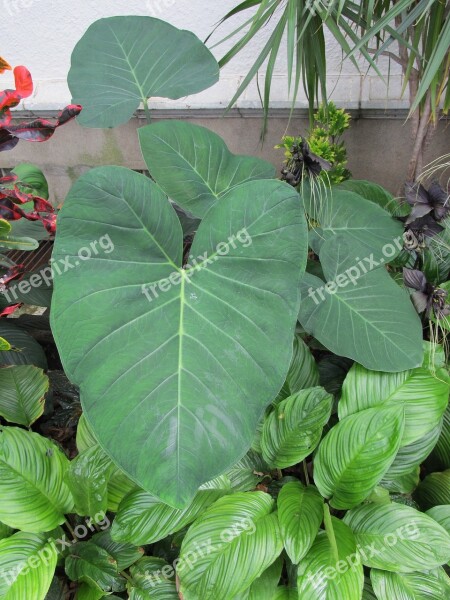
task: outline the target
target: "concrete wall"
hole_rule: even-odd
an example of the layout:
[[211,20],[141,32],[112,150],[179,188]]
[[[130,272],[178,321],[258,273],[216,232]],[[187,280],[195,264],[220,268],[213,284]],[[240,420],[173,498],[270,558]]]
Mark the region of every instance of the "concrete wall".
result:
[[[165,19],[176,26],[194,31],[201,39],[205,39],[219,20],[239,0],[79,0],[75,3],[56,0],[1,0],[2,12],[3,35],[1,53],[12,65],[24,64],[31,70],[35,84],[34,94],[20,105],[17,116],[24,116],[26,110],[41,115],[60,108],[72,100],[66,82],[72,49],[89,25],[98,18],[123,14],[141,14]],[[386,61],[380,63],[381,70],[389,79],[390,85],[361,66],[360,72],[347,61],[342,63],[340,52],[328,35],[327,57],[330,97],[340,105],[353,110],[354,117],[350,131],[346,135],[350,167],[355,177],[373,179],[394,192],[402,182],[412,142],[408,133],[408,124],[404,125],[406,100],[400,98],[401,79],[396,65],[391,65]],[[287,66],[283,58],[276,67],[273,89],[273,110],[265,145],[261,148],[259,141],[261,121],[260,106],[256,85],[252,85],[238,104],[239,109],[223,117],[223,111],[267,38],[267,31],[263,33],[221,72],[220,82],[201,94],[176,101],[152,99],[150,103],[156,118],[181,118],[205,125],[222,135],[233,151],[262,156],[279,167],[283,153],[272,148],[284,133],[305,134],[308,126],[303,108],[306,104],[304,96],[300,97],[297,114],[288,128]],[[137,141],[136,128],[143,123],[135,117],[125,126],[109,131],[81,129],[75,122],[63,127],[45,144],[20,143],[14,151],[0,153],[0,167],[12,167],[22,161],[34,162],[42,167],[48,176],[55,200],[62,201],[72,181],[89,167],[102,164],[116,164],[138,169],[144,168]],[[450,151],[448,121],[441,121],[429,152],[430,160]],[[231,24],[226,25],[213,40],[218,40],[241,22],[238,16]],[[212,50],[219,59],[230,46],[230,42]],[[2,76],[3,89],[13,82],[9,73]]]

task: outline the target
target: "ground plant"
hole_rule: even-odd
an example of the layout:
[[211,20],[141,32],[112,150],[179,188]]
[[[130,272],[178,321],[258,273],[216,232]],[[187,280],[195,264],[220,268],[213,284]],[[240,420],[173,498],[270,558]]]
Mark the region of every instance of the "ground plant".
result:
[[319,144],[295,163],[296,177],[280,181],[273,166],[261,159],[232,154],[222,138],[207,128],[174,119],[154,121],[147,100],[153,96],[176,98],[204,90],[218,81],[220,65],[197,37],[152,17],[112,17],[94,22],[74,48],[68,82],[82,127],[114,127],[127,121],[142,102],[149,122],[138,129],[138,140],[150,177],[119,166],[102,166],[86,172],[75,182],[58,214],[54,252],[51,326],[65,373],[81,396],[66,407],[76,430],[75,446],[60,444],[48,431],[48,381],[32,365],[25,381],[16,381],[9,368],[0,368],[0,598],[23,600],[130,598],[134,600],[411,600],[449,597],[450,527],[450,378],[447,367],[449,249],[448,188],[411,182],[404,205],[372,182],[325,176],[342,157],[324,155]]

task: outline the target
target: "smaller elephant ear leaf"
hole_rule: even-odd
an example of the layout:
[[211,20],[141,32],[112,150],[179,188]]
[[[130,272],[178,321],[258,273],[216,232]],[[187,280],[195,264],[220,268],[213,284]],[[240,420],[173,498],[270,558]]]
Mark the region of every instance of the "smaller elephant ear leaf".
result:
[[213,55],[193,33],[178,29],[168,23],[152,17],[136,16],[118,16],[98,20],[91,25],[73,50],[68,82],[74,101],[84,107],[78,122],[87,127],[114,127],[128,121],[142,102],[146,106],[149,97],[161,97],[176,99],[202,91],[218,81],[219,67]]

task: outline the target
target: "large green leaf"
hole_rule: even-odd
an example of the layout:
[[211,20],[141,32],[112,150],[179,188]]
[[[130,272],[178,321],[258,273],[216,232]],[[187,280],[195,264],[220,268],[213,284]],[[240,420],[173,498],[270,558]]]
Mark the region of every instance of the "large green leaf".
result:
[[250,451],[239,461],[232,467],[226,471],[225,475],[229,479],[231,487],[234,491],[249,491],[254,489],[263,480],[265,473],[270,470],[260,455],[250,448]]
[[0,597],[9,600],[21,600],[27,598],[35,600],[44,600],[51,585],[57,561],[57,549],[55,545],[48,541],[48,534],[42,534],[19,532],[10,537],[0,541]]
[[404,411],[402,406],[394,407],[368,409],[347,417],[341,421],[329,431],[320,444],[315,459],[314,480],[323,497],[330,498],[330,503],[334,508],[347,509],[354,507],[366,499],[381,480],[391,465],[399,448],[404,426]]
[[372,569],[370,575],[373,587],[378,600],[442,600],[450,596],[450,581],[443,569],[438,569],[424,572],[404,573],[395,573],[376,569]]
[[326,266],[329,245],[338,237],[341,241],[345,240],[349,247],[352,266],[359,263],[362,271],[364,266],[369,270],[381,267],[384,263],[389,262],[398,255],[403,245],[402,235],[403,227],[398,221],[394,220],[388,212],[356,193],[333,187],[320,202],[314,204],[314,210],[307,206],[307,210],[312,218],[319,222],[320,226],[316,229],[317,239],[317,244],[324,256],[321,260],[322,266]]
[[0,368],[0,415],[10,422],[17,423],[28,427],[41,416],[44,410],[44,398],[49,386],[49,381],[42,369],[29,365],[15,365],[7,367]]
[[54,443],[36,433],[12,427],[0,428],[0,520],[13,528],[36,533],[51,530],[65,521],[65,513],[70,512],[73,506],[73,499],[64,481],[64,474],[70,462]]
[[283,566],[283,560],[280,556],[273,564],[269,566],[267,570],[263,572],[261,576],[257,578],[249,588],[241,594],[233,598],[233,600],[273,600],[279,583]]
[[246,492],[223,497],[205,511],[204,515],[191,525],[183,541],[177,570],[180,581],[180,589],[184,600],[216,600],[220,598],[233,598],[247,589],[279,556],[283,548],[277,515],[273,512],[274,502],[270,496],[262,492]]
[[280,526],[286,551],[290,559],[294,564],[298,564],[310,549],[316,537],[323,519],[323,499],[314,486],[305,487],[299,482],[292,481],[283,486],[279,494],[277,503]]
[[284,468],[292,466],[300,462],[314,450],[319,443],[324,425],[329,421],[333,401],[333,397],[320,387],[316,387],[301,391],[280,402],[265,420],[262,431],[261,446],[263,458],[271,467]]
[[395,373],[376,372],[368,370],[358,364],[354,364],[343,383],[342,394],[338,407],[339,419],[366,409],[378,406],[386,406],[403,405],[405,410],[405,428],[402,440],[401,446],[408,446],[430,434],[439,424],[448,403],[448,397],[450,389],[450,380],[445,369],[438,369],[435,374],[422,367],[411,370]]
[[230,190],[247,181],[262,179],[272,179],[275,175],[275,169],[270,163],[254,157],[235,155],[230,152],[221,137],[206,128],[186,122],[171,120],[156,123],[138,130],[140,144],[144,159],[152,176],[169,197],[184,209],[199,217],[203,217],[211,206],[219,200]]
[[416,571],[432,569],[450,561],[450,536],[441,526],[430,517],[408,506],[394,503],[389,505],[366,504],[350,511],[345,515],[344,520],[354,532],[363,564],[367,566],[389,571],[406,573]]
[[304,389],[315,387],[319,385],[319,373],[317,365],[312,354],[308,347],[299,335],[294,336],[293,351],[293,355],[291,365],[289,369],[284,388],[286,389],[287,395],[291,395]]
[[[299,320],[306,331],[315,337],[330,350],[336,354],[354,359],[369,369],[392,372],[413,368],[422,364],[423,355],[421,323],[406,291],[401,289],[383,268],[377,268],[364,274],[350,259],[350,251],[346,244],[337,236],[326,243],[328,248],[322,248],[320,256],[322,263],[327,284],[322,280],[307,273],[303,277],[301,285],[302,302]],[[322,260],[325,251],[328,260]]]
[[424,511],[435,506],[450,504],[450,468],[445,471],[429,474],[420,484],[416,489],[413,497]]
[[87,127],[113,127],[128,121],[142,102],[146,108],[148,98],[153,97],[179,98],[202,91],[217,82],[219,75],[219,67],[212,54],[193,33],[175,28],[168,23],[155,18],[142,16],[118,16],[98,20],[91,25],[73,50],[68,82],[74,102],[84,106],[78,122]]
[[345,190],[356,194],[378,205],[393,216],[405,216],[409,214],[411,210],[410,206],[406,202],[402,204],[391,194],[381,186],[371,181],[350,179],[339,184],[332,189]]
[[103,519],[106,513],[108,504],[108,482],[113,466],[110,459],[99,446],[93,446],[80,454],[71,462],[65,476],[66,482],[73,496],[75,503],[75,511],[82,516],[88,516],[95,522]]
[[142,557],[144,553],[144,549],[130,544],[118,542],[112,539],[110,530],[105,530],[93,536],[90,541],[99,547],[107,551],[110,556],[116,561],[118,571],[121,572],[128,568]]
[[258,422],[267,404],[275,397],[286,377],[292,352],[292,338],[299,304],[298,285],[306,260],[306,225],[297,193],[290,186],[276,181],[251,181],[231,191],[211,209],[198,230],[190,253],[200,259],[190,267],[182,268],[182,233],[173,207],[149,178],[119,167],[101,167],[82,176],[73,187],[60,214],[54,259],[74,255],[100,233],[109,235],[115,246],[111,254],[94,257],[56,278],[52,315],[52,326],[68,378],[80,386],[82,406],[100,444],[126,474],[145,489],[175,507],[186,507],[199,487],[233,465],[249,448]]
[[131,579],[127,582],[127,587],[129,594],[129,600],[179,600],[174,579],[174,571],[173,567],[167,564],[163,559],[155,557],[144,557],[130,569]]
[[121,591],[125,590],[125,579],[119,575],[117,562],[108,551],[91,541],[86,542],[78,542],[71,547],[65,561],[65,569],[68,576],[71,580],[81,582],[104,592]]
[[206,508],[212,504],[218,499],[230,491],[229,483],[223,476],[202,486],[187,509],[174,509],[143,490],[137,490],[129,494],[121,503],[112,527],[112,537],[118,541],[125,541],[139,545],[151,544],[163,539],[169,535],[182,529],[203,514]]
[[298,598],[312,600],[360,600],[364,581],[363,569],[358,557],[355,539],[350,529],[339,519],[331,517],[331,531],[320,531],[309,552],[299,564],[298,575]]

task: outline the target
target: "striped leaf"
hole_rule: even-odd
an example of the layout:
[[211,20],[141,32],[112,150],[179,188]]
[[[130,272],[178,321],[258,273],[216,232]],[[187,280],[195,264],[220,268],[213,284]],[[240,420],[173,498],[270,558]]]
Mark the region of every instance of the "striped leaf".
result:
[[121,572],[128,568],[139,560],[142,556],[144,552],[143,548],[139,548],[133,545],[125,543],[117,542],[112,539],[110,530],[105,530],[94,535],[90,541],[99,547],[104,549],[116,561],[118,571]]
[[293,356],[286,380],[285,385],[289,396],[304,389],[315,387],[319,385],[319,373],[317,365],[311,352],[299,334],[294,336],[293,349]]
[[407,573],[395,573],[376,569],[372,569],[370,573],[372,584],[378,600],[428,600],[432,599],[441,600],[450,597],[450,580],[447,576],[444,570],[441,568],[431,571]]
[[430,509],[426,511],[426,514],[432,518],[437,522],[450,534],[450,504],[444,505],[437,505]]
[[427,462],[432,466],[432,470],[437,470],[435,471],[444,470],[450,468],[450,404],[448,404],[443,417],[443,421],[441,433],[437,442]]
[[0,402],[0,415],[10,422],[19,424],[28,427],[38,419],[42,414],[44,410],[44,397],[48,390],[49,386],[49,381],[42,369],[29,365],[16,365],[7,367],[0,368],[0,387],[1,391]]
[[435,506],[448,504],[450,506],[450,468],[445,471],[440,473],[432,473],[423,480],[416,489],[414,494],[414,498],[418,503],[422,510],[426,510]]
[[274,502],[270,496],[262,492],[248,492],[235,494],[221,498],[205,511],[203,515],[189,529],[183,541],[177,570],[180,581],[181,594],[185,600],[216,600],[220,598],[232,598],[245,591],[279,556],[283,547],[277,515],[273,512]]
[[125,579],[119,575],[118,566],[117,562],[108,551],[92,542],[78,542],[71,547],[65,561],[65,570],[68,577],[73,581],[80,582],[104,592],[117,592],[124,591],[125,587]]
[[316,488],[312,486],[305,487],[299,482],[290,482],[282,487],[277,500],[279,521],[285,548],[290,560],[297,565],[310,549],[316,537],[323,519],[323,500]]
[[402,406],[383,408],[371,408],[346,417],[330,430],[319,445],[315,460],[314,480],[323,497],[330,498],[330,503],[334,508],[347,509],[354,507],[367,498],[382,479],[392,463],[399,448],[404,426],[404,410]]
[[202,486],[187,509],[174,509],[143,490],[136,490],[130,493],[121,503],[112,527],[112,536],[114,540],[128,542],[139,545],[151,544],[163,539],[169,535],[178,531],[195,520],[212,504],[218,499],[230,491],[229,482],[226,478],[221,477]]
[[405,408],[405,428],[401,445],[403,447],[422,439],[438,426],[448,403],[448,399],[450,388],[449,378],[445,369],[437,369],[435,375],[429,370],[422,367],[397,373],[388,373],[368,370],[356,363],[350,370],[344,382],[341,399],[338,406],[338,413],[340,419],[363,410],[379,406],[392,406],[402,404]]
[[323,388],[317,387],[303,390],[281,401],[269,415],[264,422],[261,441],[262,456],[271,467],[284,468],[294,465],[301,461],[315,449],[321,438],[323,428],[330,418],[333,399]]
[[345,515],[344,520],[354,533],[363,564],[370,567],[389,571],[406,573],[416,571],[433,569],[444,564],[450,560],[450,535],[435,521],[430,517],[408,506],[395,503],[388,505],[381,505],[371,504],[363,505],[352,510]]
[[35,533],[51,530],[65,521],[65,513],[72,511],[74,500],[63,478],[70,462],[54,443],[38,434],[12,427],[0,428],[0,520],[11,527]]
[[130,568],[130,573],[131,577],[127,584],[127,589],[129,593],[129,600],[179,600],[174,579],[174,570],[172,566],[167,564],[163,559],[155,557],[144,557]]
[[252,449],[230,469],[224,474],[230,479],[231,488],[235,491],[248,491],[252,490],[261,482],[264,477],[264,473],[270,470],[260,455]]
[[279,583],[283,566],[283,561],[280,556],[267,570],[262,573],[245,592],[234,597],[233,600],[273,600]]
[[0,540],[0,598],[11,600],[31,599],[36,600],[44,600],[52,583],[57,561],[57,550],[54,544],[48,541],[48,534],[42,534],[19,532],[6,539]]
[[312,600],[360,600],[364,581],[363,569],[358,557],[355,539],[350,529],[339,519],[331,517],[331,530],[319,532],[315,541],[309,552],[299,564],[298,575],[298,598]]

